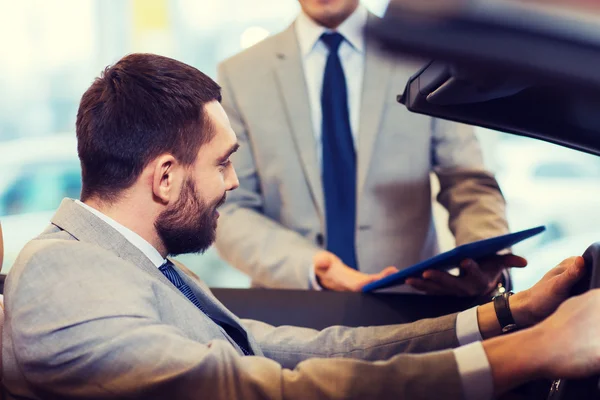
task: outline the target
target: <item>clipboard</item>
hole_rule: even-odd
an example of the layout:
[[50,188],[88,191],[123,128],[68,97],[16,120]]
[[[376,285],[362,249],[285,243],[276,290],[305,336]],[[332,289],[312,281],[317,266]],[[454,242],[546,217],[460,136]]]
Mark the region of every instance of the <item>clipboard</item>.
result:
[[403,284],[407,278],[412,277],[420,276],[424,271],[432,269],[439,269],[444,270],[454,268],[463,260],[469,258],[475,260],[494,255],[501,250],[508,248],[518,243],[541,233],[546,230],[545,226],[537,226],[537,227],[474,242],[458,246],[451,250],[440,254],[379,280],[365,285],[362,290],[364,292],[370,292],[375,290]]

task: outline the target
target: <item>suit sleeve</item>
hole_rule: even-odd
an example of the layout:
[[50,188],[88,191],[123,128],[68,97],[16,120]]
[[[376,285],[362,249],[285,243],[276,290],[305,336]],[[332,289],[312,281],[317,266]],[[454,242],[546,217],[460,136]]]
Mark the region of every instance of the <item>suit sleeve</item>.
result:
[[433,319],[425,319],[413,323],[397,325],[352,328],[340,326],[333,326],[319,331],[313,329],[289,326],[274,327],[263,322],[252,320],[242,320],[243,324],[252,334],[259,344],[265,355],[288,368],[294,368],[300,363],[314,357],[326,358],[337,357],[373,361],[388,359],[396,354],[405,353],[415,354],[443,350],[459,346],[455,328],[456,324],[456,314]]
[[260,187],[260,178],[256,165],[252,149],[253,144],[241,113],[236,104],[233,88],[230,84],[225,67],[222,63],[219,67],[219,81],[222,87],[222,104],[229,117],[231,125],[237,136],[240,147],[237,153],[232,156],[232,161],[238,175],[240,187],[228,194],[227,202],[222,206],[215,245],[222,258],[251,277],[253,281],[264,287],[308,289],[310,268],[313,264],[313,257],[320,248],[299,234],[285,227],[263,214],[263,199]]
[[508,229],[508,224],[506,219],[505,202],[498,183],[493,174],[484,168],[482,153],[474,131],[473,127],[444,120],[432,119],[432,160],[433,170],[440,180],[440,190],[437,199],[449,211],[449,227],[459,245],[507,233]]
[[[372,362],[348,358],[321,358],[324,344],[307,346],[306,351],[315,355],[297,363],[293,368],[287,368],[271,358],[252,356],[242,357],[224,340],[214,340],[203,343],[194,340],[174,326],[163,323],[154,306],[153,289],[131,290],[136,282],[114,277],[114,271],[102,271],[101,262],[88,259],[90,252],[68,251],[73,268],[64,268],[55,261],[64,258],[65,246],[55,246],[54,250],[63,254],[59,259],[53,251],[41,252],[28,263],[26,272],[17,277],[18,281],[11,283],[7,305],[7,326],[13,340],[14,353],[28,386],[41,398],[84,399],[110,398],[153,399],[329,399],[370,399],[383,398],[438,399],[441,392],[447,400],[462,399],[463,393],[455,357],[452,350],[426,354],[400,354],[378,362]],[[290,344],[303,340],[301,330],[287,335]],[[372,338],[366,351],[373,358],[376,354],[377,340]],[[76,273],[76,268],[98,268],[100,273],[88,274]],[[9,375],[4,383],[10,391],[13,384]],[[357,334],[353,346],[360,347]]]

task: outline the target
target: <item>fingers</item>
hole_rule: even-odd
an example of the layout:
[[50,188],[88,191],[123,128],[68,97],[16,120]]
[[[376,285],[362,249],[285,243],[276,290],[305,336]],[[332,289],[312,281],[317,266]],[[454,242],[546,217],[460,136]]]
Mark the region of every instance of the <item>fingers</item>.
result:
[[559,291],[567,291],[571,289],[574,284],[580,280],[583,276],[585,272],[585,263],[582,257],[578,256],[576,257],[572,257],[565,260],[560,264],[560,273],[556,277],[556,284],[555,288]]
[[490,271],[484,271],[472,260],[464,260],[461,264],[463,274],[459,277],[453,276],[445,271],[435,270],[429,270],[424,272],[421,279],[412,278],[407,279],[406,283],[429,294],[446,295],[452,295],[462,297],[468,297],[480,295],[488,292],[493,284],[497,282],[500,269],[494,269]]
[[380,272],[376,274],[365,274],[358,271],[351,269],[355,274],[356,281],[351,289],[354,291],[361,291],[366,284],[382,279],[394,273],[398,272],[398,268],[391,266],[384,269]]
[[[512,254],[507,254],[505,255],[494,255],[480,260],[478,264],[484,269],[491,268],[503,269],[508,268],[522,268],[527,266],[527,261],[525,258]],[[474,262],[474,260],[466,259]]]
[[336,282],[337,286],[341,287],[340,291],[350,291],[357,292],[361,291],[363,286],[373,280],[371,278],[369,275],[360,272],[345,265],[346,264],[341,263],[339,267],[336,268],[333,278]]
[[497,282],[499,272],[494,271],[492,278],[481,269],[477,263],[471,260],[468,260],[460,264],[464,272],[464,276],[461,282],[463,290],[468,296],[473,296],[487,292],[490,282],[494,284]]
[[574,278],[577,279],[583,275],[585,271],[585,262],[582,256],[576,256],[570,258],[566,260],[567,262],[567,267],[566,272]]
[[564,260],[545,274],[542,280],[552,278],[561,275],[570,269],[574,269],[569,273],[577,275],[581,273],[585,270],[584,266],[585,264],[583,258],[579,256],[573,256],[575,257],[570,257]]
[[323,266],[315,265],[315,270],[322,285],[328,289],[338,291],[350,291],[357,292],[361,291],[366,284],[370,283],[383,278],[398,271],[396,267],[387,267],[380,272],[375,274],[366,274],[349,267],[339,260],[335,260],[331,265]]
[[444,271],[433,270],[427,271],[423,274],[424,278],[437,283],[441,286],[447,288],[448,292],[457,296],[474,296],[487,291],[488,283],[488,279],[482,272],[478,265],[471,261],[466,261],[461,264],[464,273],[461,277],[456,277]]
[[425,279],[413,278],[408,278],[405,283],[413,287],[418,290],[422,291],[430,295],[436,295],[440,296],[445,295],[457,295],[457,292],[452,290],[451,288],[445,287],[434,281]]
[[422,276],[425,281],[434,284],[438,287],[443,288],[444,294],[460,295],[463,291],[461,278],[455,277],[444,271],[433,270],[429,270],[424,272]]
[[380,273],[376,274],[377,278],[377,279],[381,279],[397,272],[398,272],[398,269],[396,267],[390,266],[382,270]]
[[334,260],[334,254],[327,251],[319,251],[314,255],[313,259],[313,263],[315,267],[316,268],[320,268],[329,267]]
[[505,254],[507,255],[503,255],[499,256],[501,261],[501,264],[505,266],[506,267],[517,268],[521,268],[526,267],[528,263],[526,259],[522,257],[512,254]]

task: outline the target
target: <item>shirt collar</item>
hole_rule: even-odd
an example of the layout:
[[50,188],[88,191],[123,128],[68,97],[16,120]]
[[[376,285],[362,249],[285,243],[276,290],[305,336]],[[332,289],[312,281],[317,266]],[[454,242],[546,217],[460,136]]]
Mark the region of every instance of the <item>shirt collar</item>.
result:
[[[359,52],[364,52],[364,28],[366,24],[368,16],[368,12],[364,5],[360,4],[357,8],[335,31],[340,32],[351,45],[355,49]],[[302,11],[301,11],[295,22],[295,28],[302,56],[305,57],[311,52],[323,33],[331,30],[320,25]]]
[[116,230],[128,240],[133,245],[143,252],[146,257],[157,267],[159,267],[166,261],[155,248],[148,242],[136,233],[122,225],[98,210],[76,199],[74,203],[78,204],[88,211],[95,215]]

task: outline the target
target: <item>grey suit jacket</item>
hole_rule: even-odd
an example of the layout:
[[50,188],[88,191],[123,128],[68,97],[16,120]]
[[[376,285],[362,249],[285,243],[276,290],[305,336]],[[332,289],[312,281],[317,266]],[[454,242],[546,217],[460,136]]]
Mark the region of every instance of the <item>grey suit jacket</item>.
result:
[[[242,146],[232,159],[240,180],[240,188],[230,194],[221,214],[216,244],[221,256],[231,264],[250,275],[255,286],[286,288],[307,288],[309,272],[315,252],[326,245],[323,191],[306,85],[294,25],[219,65],[219,82],[223,88],[223,105]],[[417,65],[381,52],[376,44],[367,42],[358,136],[357,207],[356,246],[359,266],[362,271],[372,273],[391,265],[401,269],[439,253],[431,206],[430,172],[435,171],[442,187],[437,199],[450,211],[449,224],[458,245],[508,232],[504,200],[495,178],[483,169],[481,152],[472,128],[411,113],[396,102],[396,96],[403,92],[408,79],[417,69]]]
[[6,319],[3,331],[2,353],[4,385],[11,397],[31,399],[51,398],[274,399],[356,398],[437,399],[442,392],[447,400],[462,398],[462,390],[454,356],[448,348],[457,346],[454,315],[407,325],[355,328],[333,327],[320,331],[291,327],[275,327],[256,321],[241,321],[224,307],[201,282],[180,272],[186,282],[213,316],[245,330],[255,355],[244,357],[212,321],[179,292],[141,252],[110,226],[67,198],[61,205],[48,228],[23,249],[7,278],[5,288]]

